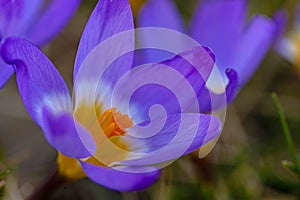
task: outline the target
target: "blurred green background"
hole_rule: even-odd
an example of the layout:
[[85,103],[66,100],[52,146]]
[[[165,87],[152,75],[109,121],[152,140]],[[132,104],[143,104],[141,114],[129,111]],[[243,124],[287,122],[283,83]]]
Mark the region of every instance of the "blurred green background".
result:
[[[201,160],[194,156],[189,155],[182,158],[163,170],[162,176],[157,183],[145,191],[129,193],[118,193],[101,187],[86,179],[66,184],[48,198],[53,199],[123,199],[127,200],[152,199],[158,200],[170,199],[174,200],[191,199],[218,199],[222,200],[241,199],[257,199],[272,200],[299,199],[300,183],[296,176],[281,165],[281,161],[291,159],[278,117],[275,111],[270,94],[275,90],[278,94],[285,113],[298,150],[300,149],[300,79],[292,65],[271,50],[255,75],[232,104],[228,106],[226,121],[221,137],[212,152],[205,158]],[[15,200],[22,199],[27,196],[42,183],[55,169],[56,152],[47,144],[42,132],[30,118],[23,106],[13,77],[9,82],[0,92],[1,103],[0,108],[0,198]],[[53,42],[43,49],[58,68],[71,88],[73,63],[81,33],[96,0],[84,1],[78,12],[69,24]],[[289,17],[289,26],[293,26],[293,18],[297,0],[250,0],[249,5],[249,16],[258,12],[270,16],[279,8],[287,10]],[[177,0],[176,2],[185,19],[189,20],[197,0]],[[7,168],[11,170],[6,173]]]

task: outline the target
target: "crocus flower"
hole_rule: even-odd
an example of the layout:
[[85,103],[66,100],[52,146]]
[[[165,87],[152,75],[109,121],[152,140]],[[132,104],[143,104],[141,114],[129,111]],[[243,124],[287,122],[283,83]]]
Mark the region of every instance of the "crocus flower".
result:
[[[81,1],[79,0],[51,0],[47,4],[45,0],[0,0],[0,18],[1,24],[0,28],[1,40],[2,41],[6,38],[15,36],[25,38],[35,44],[39,46],[45,45],[48,42],[64,27],[74,13],[78,7]],[[0,88],[4,85],[11,76],[15,70],[11,67],[8,67],[1,59],[0,62]]]
[[[185,27],[183,20],[180,14],[172,0],[149,0],[141,10],[138,19],[138,27],[162,27],[175,30],[181,32],[186,33],[196,40],[202,45],[206,46],[212,49],[216,56],[216,65],[219,71],[223,76],[225,84],[227,84],[227,89],[224,94],[229,102],[236,96],[236,90],[232,89],[237,85],[239,89],[246,84],[264,58],[274,39],[276,28],[274,21],[262,15],[254,15],[247,25],[245,21],[247,14],[246,0],[207,0],[203,1],[196,7],[188,28]],[[222,93],[222,89],[214,88],[219,86],[212,86],[212,91],[204,91],[200,98],[204,100],[203,104],[203,109],[208,111],[214,108],[210,105],[204,106],[207,101],[207,94]],[[230,68],[237,72],[238,76],[238,83],[226,76],[226,70]],[[162,58],[161,56],[150,52],[145,59],[156,60]],[[152,42],[153,39],[147,35],[141,35],[140,42]]]
[[[1,56],[8,63],[15,66],[17,83],[25,106],[33,119],[42,129],[48,142],[59,151],[58,164],[60,173],[70,179],[82,178],[86,175],[92,180],[99,184],[115,190],[126,191],[141,190],[153,184],[160,174],[160,169],[166,163],[192,151],[211,141],[220,134],[221,124],[219,118],[206,114],[200,114],[198,107],[192,105],[199,103],[195,95],[201,91],[214,65],[213,54],[205,48],[195,47],[161,63],[152,64],[148,67],[138,67],[132,68],[133,54],[126,52],[134,47],[134,29],[132,14],[127,0],[100,0],[92,13],[81,38],[74,66],[74,107],[66,84],[56,69],[46,56],[35,46],[25,40],[18,38],[7,38],[1,48]],[[178,98],[172,98],[174,94],[156,83],[165,81],[170,85],[164,86],[179,92]],[[130,110],[123,106],[126,101],[130,102]],[[166,109],[163,113],[158,105],[163,105]],[[113,61],[109,60],[118,55],[123,55]],[[140,86],[132,95],[131,92],[136,86]],[[188,83],[189,87],[183,88],[184,83]],[[110,38],[118,37],[111,43]],[[172,76],[172,73],[181,75],[177,77]],[[190,58],[189,62],[184,58]]]

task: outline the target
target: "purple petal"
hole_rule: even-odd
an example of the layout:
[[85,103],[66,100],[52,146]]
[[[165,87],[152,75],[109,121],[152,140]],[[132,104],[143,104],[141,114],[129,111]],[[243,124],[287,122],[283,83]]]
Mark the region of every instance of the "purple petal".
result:
[[[37,18],[40,13],[40,12],[44,5],[45,4],[45,0],[32,0],[30,1],[25,1],[24,13],[23,20],[25,24],[26,29],[27,28],[25,32],[28,32],[32,27],[31,25],[34,23],[34,19]],[[28,28],[29,30],[27,30]]]
[[274,14],[273,19],[276,25],[276,29],[274,49],[280,54],[284,57],[289,58],[290,54],[291,56],[290,52],[285,49],[286,41],[286,37],[285,39],[284,35],[287,25],[287,17],[288,17],[286,12],[282,10],[279,10]]
[[92,52],[88,55],[82,64],[79,71],[74,79],[74,91],[76,103],[76,107],[83,103],[83,102],[93,106],[95,102],[101,104],[103,109],[111,109],[111,100],[112,90],[115,86],[115,85],[122,76],[131,69],[132,60],[134,45],[134,31],[132,30],[130,31],[123,32],[120,34],[114,35],[94,48]]
[[110,189],[124,192],[135,191],[143,190],[151,185],[157,180],[160,175],[160,171],[155,171],[144,173],[129,173],[121,171],[116,170],[111,168],[103,167],[81,162],[83,169],[89,178],[95,182]]
[[77,158],[85,158],[90,156],[94,153],[96,149],[95,144],[93,139],[87,130],[75,121],[74,120],[70,113],[64,113],[57,115],[51,113],[48,109],[44,108],[42,112],[43,118],[43,129],[46,137],[48,141],[52,146],[65,155],[70,157]]
[[199,103],[201,112],[210,112],[213,110],[217,110],[222,109],[232,101],[236,96],[238,92],[238,77],[239,79],[237,72],[232,69],[227,69],[226,72],[229,81],[227,85],[226,84],[226,89],[224,93],[218,94],[217,94],[205,87],[203,89],[199,95],[198,96]]
[[0,88],[2,88],[6,83],[7,82],[14,72],[14,68],[11,66],[5,63],[4,62],[1,58],[0,61]]
[[19,91],[26,108],[33,119],[42,127],[42,108],[45,107],[54,113],[67,112],[72,112],[72,104],[70,95],[66,84],[61,76],[49,59],[35,46],[25,40],[18,38],[9,38],[4,41],[1,50],[1,55],[4,60],[15,67],[17,83],[19,88]]
[[[185,28],[183,20],[176,6],[172,1],[168,0],[149,0],[143,7],[139,13],[138,18],[138,27],[158,27],[170,29],[181,32],[185,32]],[[159,62],[163,60],[167,59],[171,57],[167,52],[160,51],[156,51],[148,49],[146,52],[144,49],[143,59],[149,62]],[[141,32],[139,35],[139,42],[146,46],[155,42],[162,43],[165,39],[158,34],[154,34],[150,32]]]
[[26,38],[35,44],[41,46],[45,44],[51,40],[52,38],[58,34],[71,18],[79,6],[81,1],[82,0],[52,0],[46,8],[38,18],[33,27],[30,28]]
[[184,23],[182,18],[176,6],[173,2],[174,1],[166,0],[149,0],[143,7],[139,13],[138,18],[138,26],[141,27],[159,27],[166,28],[174,30],[181,32],[184,32]]
[[199,111],[197,96],[205,85],[205,83],[209,76],[214,65],[214,61],[211,56],[211,52],[202,47],[196,47],[191,50],[182,53],[169,60],[166,61],[159,64],[149,64],[134,68],[122,77],[114,89],[113,106],[117,107],[121,112],[126,113],[130,110],[130,116],[135,120],[136,124],[149,119],[148,112],[151,107],[156,104],[162,105],[166,110],[168,114],[184,112],[195,112]]
[[[74,81],[76,78],[76,76],[79,69],[84,60],[91,51],[98,45],[105,40],[116,34],[129,30],[133,30],[134,26],[133,23],[133,19],[131,11],[130,6],[127,0],[113,0],[115,1],[100,0],[91,15],[81,38],[76,58],[74,70]],[[127,59],[122,59],[115,63],[117,68],[130,68],[132,64],[132,58],[126,58]],[[132,39],[134,42],[134,32],[132,31]],[[113,46],[110,48],[118,48],[118,46]],[[134,44],[132,41],[132,49],[134,48]],[[127,36],[124,40],[129,38]]]
[[[221,123],[219,119],[211,115],[205,115],[190,113],[183,113],[176,115],[170,115],[165,119],[155,120],[151,121],[150,126],[149,125],[142,127],[138,126],[131,128],[125,137],[120,138],[130,143],[130,150],[133,155],[140,153],[141,158],[122,161],[115,163],[117,165],[122,164],[130,166],[140,166],[157,164],[176,159],[183,155],[195,150],[213,139],[220,134],[221,128]],[[157,127],[150,127],[153,123],[158,126],[162,126],[162,128],[158,127],[158,131],[156,131]]]
[[24,1],[22,0],[13,0],[15,1],[9,0],[1,0],[0,3],[0,35],[1,39],[11,36],[18,36],[22,34],[22,29],[24,25],[22,19],[24,12]]
[[246,14],[246,4],[245,0],[220,0],[216,1],[202,1],[196,10],[190,24],[191,34],[192,38],[196,39],[200,44],[210,47],[216,55],[216,59],[217,65],[221,71],[225,71],[225,69],[232,66],[232,60],[235,59],[234,51],[237,44],[237,39],[240,31],[243,25]]
[[241,32],[241,36],[239,37],[239,41],[236,52],[234,61],[231,66],[237,71],[239,78],[239,85],[242,86],[249,80],[256,70],[262,61],[274,40],[276,35],[276,28],[275,24],[272,20],[265,17],[266,16],[258,15],[253,18],[248,26]]
[[283,37],[285,30],[287,26],[287,13],[285,11],[281,10],[278,11],[274,14],[273,19],[276,25],[276,40],[281,39],[281,37]]

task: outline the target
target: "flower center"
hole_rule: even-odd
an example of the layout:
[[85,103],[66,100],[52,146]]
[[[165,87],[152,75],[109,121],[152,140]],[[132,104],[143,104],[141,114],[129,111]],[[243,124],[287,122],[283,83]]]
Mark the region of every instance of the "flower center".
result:
[[98,123],[108,139],[114,136],[124,136],[126,133],[126,129],[131,127],[133,126],[133,122],[131,118],[126,114],[124,115],[115,109],[117,108],[114,108],[107,110],[101,114],[98,118]]
[[[100,106],[96,108],[98,118],[95,124],[95,118],[89,117],[88,112],[90,114],[94,110],[90,107],[85,107],[83,106],[75,113],[78,118],[76,118],[87,124],[84,125],[89,125],[91,133],[93,136],[97,146],[96,151],[94,155],[86,159],[81,159],[81,161],[96,165],[103,166],[107,166],[109,163],[126,158],[126,151],[122,151],[119,149],[126,149],[127,145],[119,141],[119,138],[113,136],[124,136],[127,131],[125,130],[133,126],[133,122],[131,118],[126,114],[124,115],[115,108],[109,109],[103,112],[101,112]],[[86,176],[82,169],[80,164],[77,159],[68,157],[60,153],[59,152],[57,161],[60,174],[65,177],[72,180],[79,179]],[[107,155],[103,153],[109,153]]]

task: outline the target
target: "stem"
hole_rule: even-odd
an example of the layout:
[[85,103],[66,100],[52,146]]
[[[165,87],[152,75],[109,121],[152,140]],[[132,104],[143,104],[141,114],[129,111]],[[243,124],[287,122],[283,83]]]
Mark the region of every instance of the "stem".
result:
[[289,150],[293,159],[295,166],[297,170],[297,174],[299,179],[300,179],[300,168],[296,150],[294,142],[292,137],[284,114],[280,103],[278,98],[277,94],[273,92],[271,95],[277,112],[279,117],[282,128],[283,131],[288,145]]
[[66,179],[60,175],[56,170],[55,172],[43,185],[31,194],[27,200],[44,200],[48,199],[53,192],[66,182]]

